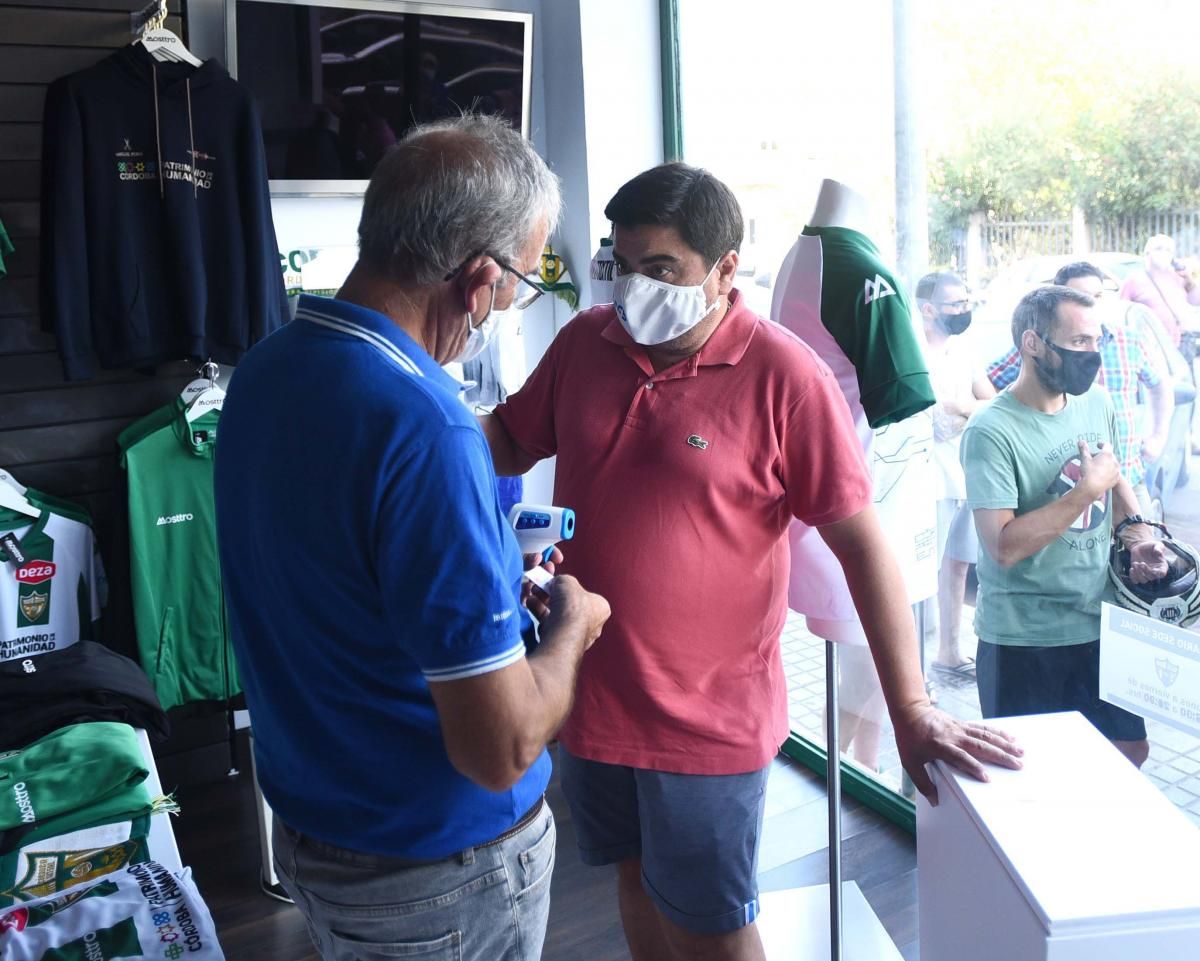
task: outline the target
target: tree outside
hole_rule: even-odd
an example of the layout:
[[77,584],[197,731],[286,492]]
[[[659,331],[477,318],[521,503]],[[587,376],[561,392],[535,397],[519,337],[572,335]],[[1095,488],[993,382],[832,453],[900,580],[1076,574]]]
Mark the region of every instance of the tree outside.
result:
[[[1092,225],[1172,211],[1200,209],[1200,5],[1172,0],[1083,0],[1055,3],[1015,0],[1002,4],[926,0],[921,28],[925,49],[938,52],[924,72],[928,119],[930,225],[932,260],[946,266],[959,251],[971,213],[982,212],[993,221],[1058,221],[1067,231],[1076,210]],[[1200,253],[1200,237],[1181,237],[1184,252]],[[1134,239],[1137,229],[1122,235]]]

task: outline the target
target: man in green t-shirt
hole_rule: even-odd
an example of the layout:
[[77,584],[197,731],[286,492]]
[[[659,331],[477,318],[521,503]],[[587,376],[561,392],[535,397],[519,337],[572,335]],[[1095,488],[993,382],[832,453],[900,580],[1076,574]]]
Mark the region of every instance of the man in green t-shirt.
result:
[[1149,755],[1144,720],[1098,698],[1100,606],[1107,589],[1107,565],[1112,536],[1119,536],[1131,548],[1136,580],[1145,581],[1166,573],[1164,550],[1137,512],[1137,501],[1114,456],[1115,418],[1109,394],[1093,384],[1100,362],[1101,324],[1091,296],[1067,287],[1045,286],[1026,294],[1013,314],[1013,339],[1023,358],[1018,380],[972,418],[964,434],[960,454],[965,471],[967,495],[981,543],[977,568],[979,587],[975,625],[978,637],[977,676],[984,718],[1079,710],[1139,767]]

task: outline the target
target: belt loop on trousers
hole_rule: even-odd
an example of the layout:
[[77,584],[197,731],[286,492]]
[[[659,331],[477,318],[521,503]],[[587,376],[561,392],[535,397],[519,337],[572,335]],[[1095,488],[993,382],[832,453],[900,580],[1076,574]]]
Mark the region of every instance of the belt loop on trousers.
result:
[[469,866],[474,864],[475,860],[475,847],[469,847],[462,850],[459,854],[459,858],[463,866]]

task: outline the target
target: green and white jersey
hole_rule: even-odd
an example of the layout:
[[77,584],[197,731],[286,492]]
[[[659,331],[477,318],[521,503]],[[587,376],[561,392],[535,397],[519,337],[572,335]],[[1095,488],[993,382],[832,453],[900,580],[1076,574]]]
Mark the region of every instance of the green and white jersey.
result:
[[866,446],[864,431],[896,423],[936,404],[923,346],[909,298],[871,239],[854,230],[835,227],[805,227],[780,269],[773,296],[772,317],[806,341],[831,368],[849,404]]
[[177,875],[156,862],[130,864],[87,885],[22,904],[0,916],[0,961],[104,961],[126,958],[208,961],[224,961],[212,918],[187,870]]
[[[90,511],[85,507],[73,501],[31,488],[26,488],[24,495],[33,505],[50,510],[52,513],[75,520],[94,530],[94,522]],[[100,609],[108,606],[109,585],[98,542],[94,540],[94,555],[95,591]]]
[[[23,496],[35,506],[50,510],[52,513],[78,521],[90,528],[94,529],[94,521],[87,508],[73,501],[26,486],[23,490]],[[95,542],[94,561],[96,584],[96,592],[100,609],[108,606],[108,581],[98,542]],[[9,474],[0,468],[0,481],[14,480]]]
[[[829,366],[847,400],[873,478],[875,507],[904,573],[910,603],[936,593],[936,506],[930,462],[933,439],[931,409],[936,403],[924,351],[924,339],[908,296],[872,241],[862,233],[845,227],[805,227],[781,266],[773,294],[772,318],[803,339]],[[814,530],[795,521],[788,534],[793,551],[789,606],[816,621],[850,622],[858,619],[840,565]]]
[[20,561],[0,542],[0,660],[22,659],[68,647],[83,639],[94,640],[95,624],[100,615],[93,532],[87,525],[44,509],[33,521],[27,516],[0,508],[0,533],[13,535],[25,560]]
[[199,700],[225,700],[240,690],[229,642],[217,548],[213,496],[213,462],[220,412],[212,410],[189,425],[178,404],[171,404],[159,416],[146,419],[148,429],[133,436],[120,461],[128,474],[132,590],[137,639],[142,665],[150,677],[164,709]]

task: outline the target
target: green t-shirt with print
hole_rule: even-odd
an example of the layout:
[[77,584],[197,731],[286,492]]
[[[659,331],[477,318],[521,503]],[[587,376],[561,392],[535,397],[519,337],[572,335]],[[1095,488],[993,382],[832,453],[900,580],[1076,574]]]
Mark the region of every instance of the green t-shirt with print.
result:
[[[974,630],[980,639],[996,644],[1048,647],[1087,643],[1099,638],[1101,601],[1106,596],[1108,556],[1112,533],[1110,491],[1085,509],[1063,534],[1032,556],[1007,568],[1000,566],[981,543],[977,570],[979,586]],[[1081,476],[1078,441],[1086,440],[1094,454],[1100,441],[1112,447],[1115,434],[1115,415],[1110,397],[1102,388],[1093,386],[1085,395],[1067,397],[1067,405],[1054,415],[1037,411],[1019,402],[1008,389],[972,418],[963,435],[960,454],[965,473],[968,505],[972,509],[1013,509],[1017,517],[1034,511],[1069,493]]]

